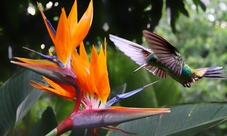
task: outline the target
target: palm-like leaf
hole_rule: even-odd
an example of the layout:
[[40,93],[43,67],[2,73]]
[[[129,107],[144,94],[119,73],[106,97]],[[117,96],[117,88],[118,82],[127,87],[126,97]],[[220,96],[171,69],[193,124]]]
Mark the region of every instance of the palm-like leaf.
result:
[[40,75],[28,70],[26,70],[20,72],[12,77],[1,86],[0,91],[0,135],[3,135],[9,132],[13,127],[27,112],[35,101],[39,98],[42,93],[42,92],[30,86],[28,83],[31,79],[35,79],[40,80],[43,78]]

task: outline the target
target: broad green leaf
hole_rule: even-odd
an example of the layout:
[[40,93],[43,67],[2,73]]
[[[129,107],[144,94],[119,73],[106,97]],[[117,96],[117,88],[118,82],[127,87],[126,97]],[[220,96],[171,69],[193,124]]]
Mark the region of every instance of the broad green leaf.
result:
[[171,105],[175,104],[181,100],[179,99],[181,94],[180,88],[180,84],[170,77],[166,78],[168,79],[161,80],[156,84],[153,86],[154,88],[157,100],[158,106]]
[[40,91],[37,91],[37,89],[32,89],[32,90],[28,95],[19,106],[17,109],[16,118],[16,122],[17,124],[19,120],[20,121],[26,114],[30,108],[39,98],[42,94],[44,92]]
[[56,127],[57,125],[57,121],[55,115],[55,114],[52,107],[47,107],[45,111],[43,113],[41,117],[36,123],[33,128],[30,134],[32,136],[42,136],[46,134]]
[[30,108],[31,106],[40,95],[40,91],[32,87],[27,83],[32,79],[41,80],[42,78],[40,75],[28,70],[24,70],[15,75],[8,80],[1,86],[0,91],[0,135],[3,135],[10,131],[11,128],[12,130],[16,122],[20,120]]
[[[158,115],[147,118],[142,119],[125,123],[119,125],[118,128],[128,131],[134,132],[141,136],[145,136],[149,135],[156,136],[172,135],[174,136],[191,135],[219,124],[227,120],[227,103],[200,103],[196,104],[185,104],[172,106],[168,107],[171,109],[171,113]],[[107,136],[129,136],[127,134],[116,132],[112,132]]]

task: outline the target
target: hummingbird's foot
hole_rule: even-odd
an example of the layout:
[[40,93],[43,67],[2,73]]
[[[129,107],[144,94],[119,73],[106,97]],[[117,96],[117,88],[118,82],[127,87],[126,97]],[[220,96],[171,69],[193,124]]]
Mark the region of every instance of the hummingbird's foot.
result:
[[191,84],[189,83],[183,84],[184,87],[186,87],[190,88],[191,86]]

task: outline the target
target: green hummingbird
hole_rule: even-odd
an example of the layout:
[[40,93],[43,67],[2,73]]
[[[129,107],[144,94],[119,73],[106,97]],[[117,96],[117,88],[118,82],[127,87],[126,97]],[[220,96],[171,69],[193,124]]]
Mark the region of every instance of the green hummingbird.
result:
[[175,80],[180,83],[185,87],[191,87],[191,84],[195,82],[204,77],[209,78],[213,78],[222,79],[227,77],[227,75],[222,67],[219,66],[203,68],[194,69],[187,65],[184,61],[177,48],[172,45],[166,40],[160,36],[146,30],[143,30],[143,34],[147,42],[150,49],[147,48],[135,43],[119,37],[110,34],[110,39],[125,55],[129,57],[140,66],[140,67],[135,70],[134,72],[138,71],[139,69],[144,68],[155,75],[163,79],[168,77],[168,75],[172,77]]

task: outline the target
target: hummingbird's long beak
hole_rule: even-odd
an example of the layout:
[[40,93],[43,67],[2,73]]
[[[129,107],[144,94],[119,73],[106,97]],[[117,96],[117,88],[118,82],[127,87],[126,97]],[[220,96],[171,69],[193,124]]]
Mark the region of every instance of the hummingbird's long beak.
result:
[[146,64],[148,63],[146,63],[142,65],[132,72],[134,73],[141,69],[142,68],[148,65]]

